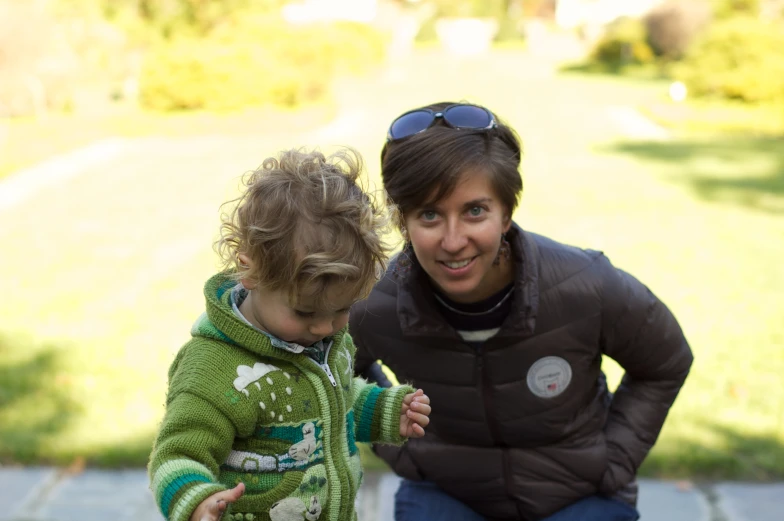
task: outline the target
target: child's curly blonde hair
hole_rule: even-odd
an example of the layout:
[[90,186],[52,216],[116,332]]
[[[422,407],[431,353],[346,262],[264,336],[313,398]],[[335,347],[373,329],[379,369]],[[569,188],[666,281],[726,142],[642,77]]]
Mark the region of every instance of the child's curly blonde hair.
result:
[[[363,169],[361,156],[353,149],[345,148],[327,157],[318,151],[290,150],[265,160],[260,168],[243,177],[244,192],[241,196],[223,204],[232,208],[223,214],[219,238],[214,245],[222,259],[224,270],[237,280],[248,279],[267,289],[286,291],[292,304],[298,303],[303,296],[314,299],[316,305],[324,305],[328,287],[338,283],[342,291],[359,299],[366,298],[384,271],[389,249],[382,237],[389,228],[389,210],[383,192],[373,195],[361,187],[359,177]],[[239,254],[246,254],[252,261],[249,266],[242,265]]]

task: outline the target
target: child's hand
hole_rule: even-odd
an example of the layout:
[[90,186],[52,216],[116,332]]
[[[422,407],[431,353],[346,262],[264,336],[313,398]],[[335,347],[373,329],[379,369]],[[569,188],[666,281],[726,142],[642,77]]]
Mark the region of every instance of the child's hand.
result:
[[235,488],[213,494],[200,503],[194,511],[190,518],[190,521],[219,521],[230,503],[237,501],[244,493],[245,489],[244,483],[240,483]]
[[415,393],[407,394],[404,398],[402,405],[400,419],[400,435],[406,437],[420,438],[425,435],[424,429],[429,423],[429,415],[431,410],[429,397],[419,388]]

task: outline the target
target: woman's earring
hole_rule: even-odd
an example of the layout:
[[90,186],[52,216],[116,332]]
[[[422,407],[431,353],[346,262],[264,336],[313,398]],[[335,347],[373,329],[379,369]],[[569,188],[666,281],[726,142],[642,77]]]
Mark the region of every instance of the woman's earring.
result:
[[493,262],[494,267],[495,266],[499,265],[502,257],[508,261],[511,256],[511,248],[509,243],[506,238],[506,233],[502,233],[501,237],[501,241],[498,253],[496,257]]

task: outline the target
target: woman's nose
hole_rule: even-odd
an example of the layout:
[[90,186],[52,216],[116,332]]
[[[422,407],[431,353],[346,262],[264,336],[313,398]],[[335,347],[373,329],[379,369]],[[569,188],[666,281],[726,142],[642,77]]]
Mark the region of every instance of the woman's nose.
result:
[[468,242],[465,234],[460,226],[451,225],[446,227],[442,241],[442,248],[448,252],[455,253],[462,249]]

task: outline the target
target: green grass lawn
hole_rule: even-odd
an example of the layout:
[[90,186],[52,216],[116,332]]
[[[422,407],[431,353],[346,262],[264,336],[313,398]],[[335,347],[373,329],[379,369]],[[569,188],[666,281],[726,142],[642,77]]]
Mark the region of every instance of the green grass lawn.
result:
[[[645,475],[763,480],[784,478],[784,323],[781,304],[784,293],[784,148],[777,140],[747,137],[695,137],[651,142],[626,139],[606,113],[609,106],[638,106],[661,98],[661,84],[570,75],[550,76],[516,51],[496,51],[488,58],[461,60],[424,50],[405,62],[394,65],[383,79],[347,82],[338,89],[341,115],[332,126],[316,131],[324,119],[309,115],[285,132],[269,118],[251,117],[223,124],[181,124],[176,117],[137,127],[131,118],[123,124],[169,138],[144,141],[140,149],[105,168],[96,167],[63,185],[43,190],[31,203],[0,214],[0,241],[3,245],[0,318],[0,462],[67,464],[77,458],[102,466],[144,465],[163,406],[167,367],[202,307],[201,284],[217,267],[210,245],[216,231],[218,205],[235,191],[237,177],[272,152],[288,146],[352,144],[364,154],[372,179],[378,178],[378,154],[389,120],[410,107],[442,99],[469,99],[487,104],[517,128],[525,144],[525,192],[516,219],[524,227],[568,243],[604,250],[613,262],[646,282],[675,311],[694,349],[697,362],[643,471]],[[611,380],[617,382],[621,371],[607,360]]]

